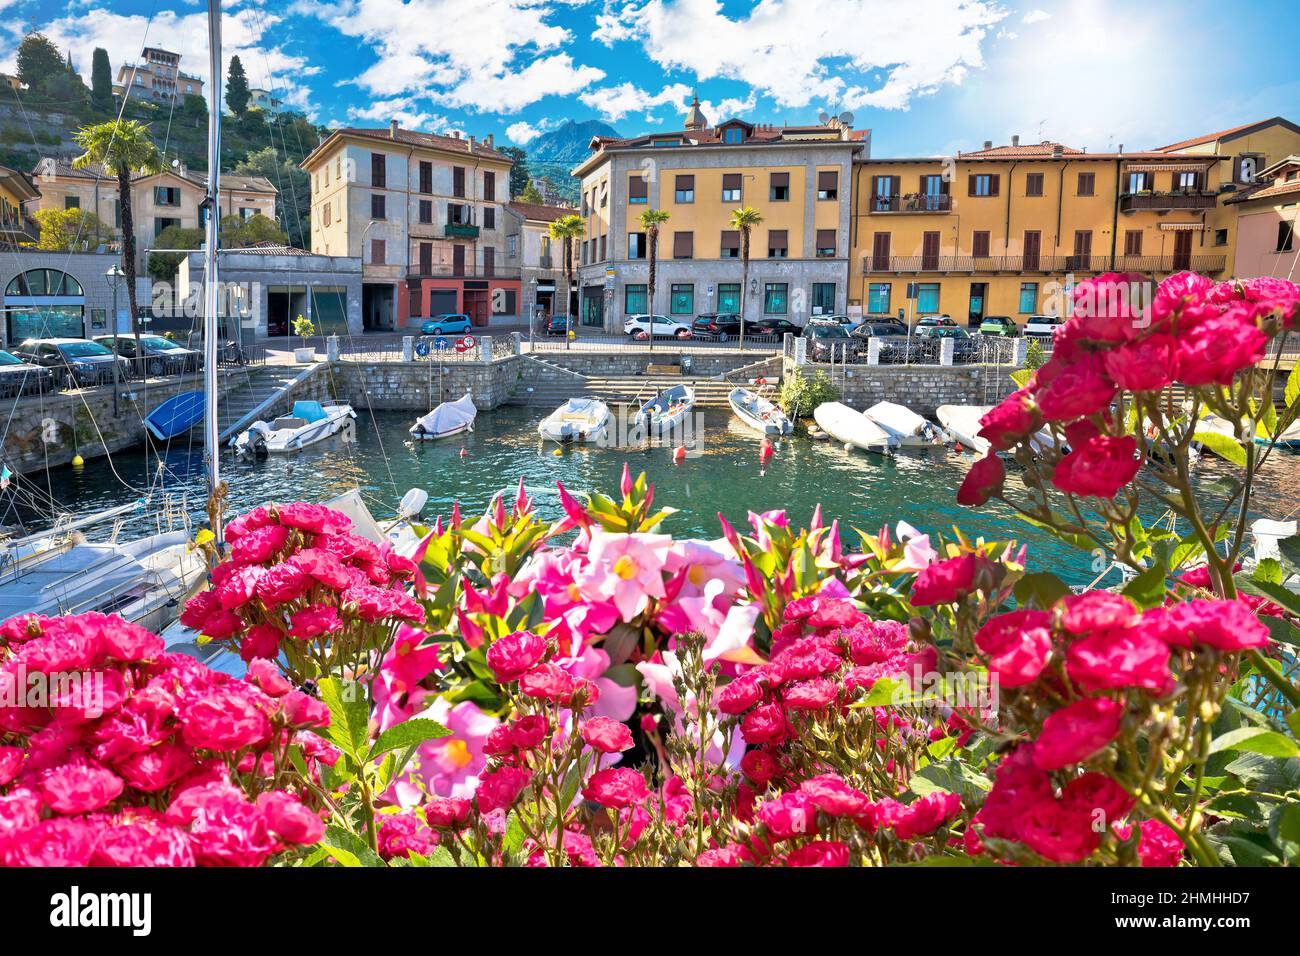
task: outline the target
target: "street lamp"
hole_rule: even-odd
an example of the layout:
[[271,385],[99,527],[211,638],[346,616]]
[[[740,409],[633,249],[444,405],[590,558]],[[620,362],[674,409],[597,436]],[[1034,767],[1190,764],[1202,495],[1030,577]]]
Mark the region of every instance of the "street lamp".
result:
[[121,279],[125,278],[125,274],[118,264],[114,263],[105,273],[113,292],[113,316],[111,326],[111,347],[113,355],[112,367],[113,371],[113,412],[115,418],[118,414],[119,368],[118,363],[118,290]]

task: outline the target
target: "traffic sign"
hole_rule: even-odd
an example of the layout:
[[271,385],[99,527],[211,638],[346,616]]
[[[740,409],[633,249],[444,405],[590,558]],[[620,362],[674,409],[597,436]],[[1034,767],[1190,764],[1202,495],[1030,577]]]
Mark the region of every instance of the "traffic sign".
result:
[[429,342],[421,340],[416,343],[415,350],[416,354],[422,357],[427,356],[431,351]]
[[433,349],[440,351],[446,350],[449,346],[449,342],[447,338],[440,336],[433,339]]

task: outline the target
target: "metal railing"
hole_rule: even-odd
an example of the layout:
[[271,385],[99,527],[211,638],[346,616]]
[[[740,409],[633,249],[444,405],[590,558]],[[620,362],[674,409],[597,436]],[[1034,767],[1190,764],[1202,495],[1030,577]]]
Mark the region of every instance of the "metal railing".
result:
[[[910,336],[879,336],[880,347],[876,364],[883,366],[938,366],[942,364],[942,338],[914,334]],[[997,366],[1014,367],[1016,363],[1016,338],[972,334],[968,339],[954,339],[952,365],[957,366]],[[807,344],[807,360],[813,364],[849,365],[856,366],[870,365],[870,339],[863,338],[855,341],[834,340]]]
[[910,212],[921,213],[948,212],[952,209],[951,196],[946,194],[908,194],[891,196],[871,196],[869,212],[876,213],[906,213]]
[[1221,272],[1226,266],[1226,255],[1162,256],[1116,256],[1113,267],[1108,255],[975,256],[963,255],[876,256],[869,254],[863,258],[863,274],[952,273],[1028,273],[1035,274],[1096,273],[1112,270],[1152,273],[1169,273],[1187,270],[1204,273]]
[[[601,331],[588,331],[575,325],[573,339],[567,342],[564,335],[550,336],[536,333],[531,341],[524,341],[523,349],[538,353],[573,351],[624,351],[672,354],[706,351],[737,351],[740,347],[740,339],[734,336],[723,342],[690,337],[678,338],[656,336],[651,347],[650,341],[623,334],[612,334]],[[759,353],[777,353],[781,351],[783,336],[751,334],[747,332],[744,338],[744,350]]]
[[426,278],[493,278],[518,279],[521,275],[521,267],[517,266],[492,264],[489,268],[486,264],[469,262],[459,265],[452,263],[433,263],[423,264],[416,262],[407,276],[408,281]]
[[1158,192],[1127,194],[1120,196],[1120,211],[1161,210],[1172,210],[1185,209],[1198,210],[1215,208],[1217,201],[1217,193],[1198,191],[1172,191],[1170,192]]

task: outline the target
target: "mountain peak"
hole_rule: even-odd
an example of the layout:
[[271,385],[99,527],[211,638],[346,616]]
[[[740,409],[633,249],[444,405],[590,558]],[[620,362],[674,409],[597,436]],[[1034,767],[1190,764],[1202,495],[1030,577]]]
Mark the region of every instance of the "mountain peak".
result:
[[536,137],[526,150],[530,161],[576,163],[586,158],[590,141],[595,136],[619,137],[619,133],[610,125],[599,120],[588,120],[582,121],[566,120],[559,127]]

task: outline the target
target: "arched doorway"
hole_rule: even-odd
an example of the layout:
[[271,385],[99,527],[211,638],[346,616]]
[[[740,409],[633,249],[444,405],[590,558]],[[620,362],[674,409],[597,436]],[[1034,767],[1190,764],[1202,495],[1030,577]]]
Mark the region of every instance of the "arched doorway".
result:
[[22,272],[9,281],[4,292],[5,329],[6,341],[12,344],[31,338],[67,337],[80,338],[86,334],[84,319],[85,305],[84,289],[78,280],[69,274],[57,269],[33,269]]

